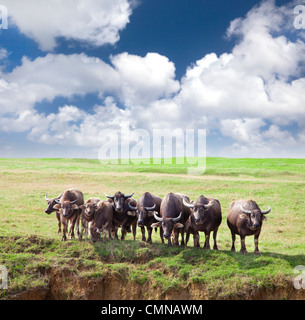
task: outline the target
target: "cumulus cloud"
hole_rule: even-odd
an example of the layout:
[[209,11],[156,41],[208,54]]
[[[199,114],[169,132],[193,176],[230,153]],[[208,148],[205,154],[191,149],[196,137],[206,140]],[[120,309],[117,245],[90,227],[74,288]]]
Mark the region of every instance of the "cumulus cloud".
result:
[[41,49],[45,51],[51,50],[55,48],[57,44],[56,40],[59,36],[68,39],[72,39],[85,42],[95,46],[100,46],[106,44],[115,44],[119,39],[119,32],[124,29],[129,22],[129,18],[132,13],[132,3],[135,1],[121,0],[67,0],[63,1],[57,0],[53,1],[47,0],[35,1],[37,0],[29,0],[21,2],[18,0],[3,0],[2,3],[7,7],[12,23],[16,25],[22,33],[36,41]]
[[[288,33],[293,31],[286,27],[291,10],[287,6],[277,7],[274,1],[270,0],[261,3],[248,12],[245,17],[233,20],[227,30],[227,35],[230,41],[236,41],[232,51],[219,55],[209,53],[187,68],[185,75],[180,82],[175,79],[175,65],[168,58],[157,53],[147,53],[143,58],[126,52],[110,57],[110,65],[100,59],[81,54],[68,55],[58,54],[47,54],[32,61],[27,58],[23,58],[21,65],[9,73],[0,73],[0,127],[3,132],[27,132],[30,140],[47,144],[54,143],[64,144],[67,140],[71,145],[82,146],[95,146],[99,141],[99,131],[109,128],[117,128],[127,119],[133,128],[195,128],[207,128],[210,135],[229,138],[231,144],[222,150],[227,155],[259,156],[267,155],[274,156],[281,146],[299,148],[305,144],[304,116],[305,90],[305,42],[296,34],[292,37],[288,37]],[[58,96],[69,98],[89,93],[97,93],[101,103],[93,107],[92,111],[82,110],[78,105],[66,104],[48,114],[39,113],[35,108],[36,103],[46,100],[51,102]],[[36,31],[30,30],[36,22],[30,23],[27,30],[24,22],[14,11],[15,0],[12,0],[14,21],[26,33],[47,49],[56,46],[56,36],[70,37],[81,40],[83,33],[69,30],[70,35],[51,26],[48,36],[42,40],[44,30]],[[128,1],[99,1],[103,7],[101,11],[109,12],[121,7],[122,29],[126,24],[132,9]],[[85,11],[94,8],[99,12],[97,2],[92,1],[92,5],[86,5]],[[89,28],[87,38],[89,42],[102,41],[92,37]],[[296,124],[299,128],[299,132],[290,132],[290,124]],[[113,37],[118,36],[119,24],[115,22]],[[79,22],[81,26],[85,21],[80,18]],[[92,31],[97,26],[93,23]],[[78,0],[80,7],[83,1]]]
[[25,57],[22,60],[21,66],[15,68],[11,73],[1,74],[0,83],[0,106],[1,104],[0,114],[22,112],[25,110],[32,110],[35,104],[44,100],[52,101],[55,97],[60,96],[69,98],[76,94],[80,95],[84,95],[91,92],[97,92],[102,96],[105,91],[110,90],[116,91],[118,74],[108,65],[98,58],[89,57],[84,54],[65,55],[61,54],[49,54],[44,57],[40,57],[32,61]]
[[111,61],[120,76],[120,82],[122,94],[122,99],[127,106],[146,106],[153,101],[168,97],[175,93],[179,90],[179,82],[175,78],[175,66],[168,58],[157,53],[149,53],[144,57],[129,54],[125,52],[116,56],[112,56]]

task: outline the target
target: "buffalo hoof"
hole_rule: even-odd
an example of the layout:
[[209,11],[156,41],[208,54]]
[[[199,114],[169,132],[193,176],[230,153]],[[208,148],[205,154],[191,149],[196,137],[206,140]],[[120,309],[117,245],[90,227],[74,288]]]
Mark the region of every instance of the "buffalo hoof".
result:
[[254,254],[260,256],[262,255],[259,251],[255,251]]

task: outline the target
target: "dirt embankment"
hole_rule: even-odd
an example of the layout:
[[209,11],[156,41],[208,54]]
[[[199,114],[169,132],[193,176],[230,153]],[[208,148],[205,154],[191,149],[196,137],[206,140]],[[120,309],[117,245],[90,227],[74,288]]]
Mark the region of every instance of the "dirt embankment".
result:
[[[183,288],[169,290],[165,292],[149,283],[139,284],[132,282],[122,280],[119,276],[112,274],[103,278],[84,278],[74,275],[68,270],[52,269],[49,273],[50,280],[48,287],[37,287],[25,292],[21,292],[16,294],[10,298],[21,300],[117,300],[205,300],[210,298],[203,284],[191,283]],[[214,299],[230,299],[234,300],[238,299],[257,300],[286,300],[305,299],[305,290],[296,290],[293,286],[291,281],[287,281],[286,284],[279,287],[269,288],[262,288],[255,290],[243,295],[236,294],[229,297],[225,297],[220,294],[212,298]]]

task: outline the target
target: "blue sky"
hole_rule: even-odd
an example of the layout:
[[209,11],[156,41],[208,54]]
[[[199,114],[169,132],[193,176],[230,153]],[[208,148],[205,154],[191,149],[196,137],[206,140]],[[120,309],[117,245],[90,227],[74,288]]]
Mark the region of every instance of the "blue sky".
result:
[[295,29],[293,23],[296,16],[293,8],[302,1],[188,0],[66,0],[56,4],[50,0],[36,1],[1,0],[0,5],[7,6],[9,17],[8,29],[0,30],[0,157],[74,157],[97,158],[105,131],[118,132],[122,123],[128,122],[132,134],[136,135],[143,130],[152,133],[157,128],[207,130],[207,155],[237,157],[305,157],[305,151],[305,42],[305,29]]

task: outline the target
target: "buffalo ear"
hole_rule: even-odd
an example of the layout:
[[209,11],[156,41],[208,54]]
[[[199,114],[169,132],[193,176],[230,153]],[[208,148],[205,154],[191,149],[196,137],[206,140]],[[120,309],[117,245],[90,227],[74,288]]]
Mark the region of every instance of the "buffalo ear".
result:
[[136,212],[132,211],[128,211],[127,214],[130,216],[136,216],[137,215]]
[[243,213],[244,214],[240,214],[239,217],[239,218],[244,219],[248,218],[248,216],[247,215]]
[[163,226],[162,225],[162,223],[161,222],[158,222],[151,224],[151,228],[155,228]]
[[183,224],[179,223],[175,223],[174,228],[182,228],[185,226]]
[[267,221],[267,218],[264,214],[262,218],[263,221]]
[[53,206],[54,209],[59,210],[61,208],[61,204],[57,204]]
[[83,210],[84,208],[85,210],[85,205],[80,205],[79,208]]

